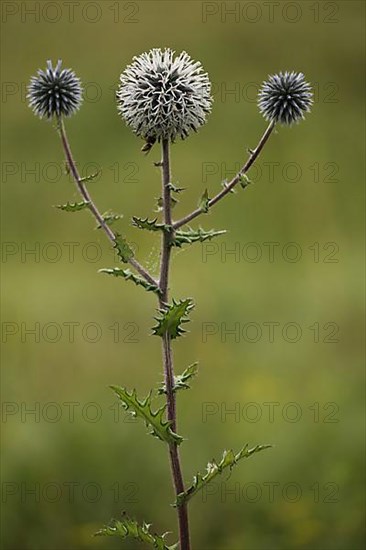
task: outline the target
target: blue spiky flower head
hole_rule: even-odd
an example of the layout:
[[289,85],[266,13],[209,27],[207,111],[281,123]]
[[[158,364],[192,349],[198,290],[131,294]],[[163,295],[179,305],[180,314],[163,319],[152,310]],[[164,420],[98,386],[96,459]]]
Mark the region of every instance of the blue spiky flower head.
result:
[[151,142],[167,139],[174,141],[177,136],[185,139],[192,131],[196,131],[199,127],[205,123],[207,115],[210,111],[212,102],[211,91],[211,86],[207,73],[203,73],[202,63],[193,61],[187,53],[183,52],[176,56],[174,51],[168,48],[163,50],[157,48],[133,58],[133,63],[127,67],[120,77],[120,84],[117,94],[117,105],[118,111],[128,126],[138,135]]
[[59,117],[64,116],[68,117],[75,113],[79,108],[82,102],[82,89],[80,81],[71,69],[61,69],[62,61],[58,60],[56,67],[52,67],[52,62],[48,59],[46,70],[38,70],[37,76],[33,76],[28,87],[28,92],[27,97],[29,101],[29,106],[33,109],[34,113],[41,118],[45,117],[49,119],[55,116]]
[[285,125],[290,125],[305,118],[305,113],[310,111],[311,106],[313,102],[313,96],[310,84],[306,82],[303,73],[289,72],[285,72],[269,76],[267,81],[264,82],[259,92],[258,99],[258,106],[265,119],[271,121]]

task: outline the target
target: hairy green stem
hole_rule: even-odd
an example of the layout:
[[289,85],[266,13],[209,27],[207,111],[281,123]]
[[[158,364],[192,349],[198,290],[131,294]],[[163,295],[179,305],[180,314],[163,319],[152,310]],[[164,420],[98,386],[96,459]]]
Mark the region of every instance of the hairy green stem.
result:
[[[169,333],[165,333],[162,339],[163,357],[167,405],[167,416],[173,431],[177,431],[176,401],[174,389],[174,373],[171,340]],[[170,168],[169,140],[163,140],[162,145],[162,191],[163,213],[163,221],[166,226],[171,227],[172,223],[171,207]],[[171,251],[171,241],[173,237],[173,230],[165,229],[162,236],[162,244],[160,274],[159,286],[160,290],[160,307],[163,307],[168,301],[168,294],[169,274]],[[185,491],[178,447],[176,443],[170,443],[169,448],[170,461],[173,480],[176,496]],[[177,507],[178,520],[179,524],[180,550],[190,550],[190,542],[187,504],[183,503]]]
[[[75,181],[79,193],[87,204],[89,209],[99,224],[105,232],[110,241],[114,244],[116,239],[116,236],[105,221],[91,197],[80,175],[73,157],[62,118],[57,121],[57,126],[60,136],[69,169]],[[157,286],[157,282],[155,280],[139,262],[132,257],[129,261],[130,265],[135,268],[138,273],[147,281],[152,285]]]
[[[275,126],[275,122],[271,121],[255,149],[249,151],[249,158],[238,173],[217,195],[208,201],[208,208],[214,205],[229,193],[231,192],[241,179],[249,170],[259,155],[272,132]],[[190,222],[204,212],[202,208],[198,208],[180,220],[176,221],[173,225],[173,228],[176,229]]]

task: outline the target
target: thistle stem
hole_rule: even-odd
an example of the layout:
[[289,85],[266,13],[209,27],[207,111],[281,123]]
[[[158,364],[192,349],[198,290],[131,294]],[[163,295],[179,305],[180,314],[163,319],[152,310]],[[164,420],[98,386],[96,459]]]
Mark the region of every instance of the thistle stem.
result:
[[[105,221],[91,197],[80,175],[73,157],[62,118],[58,118],[58,129],[68,166],[77,186],[78,191],[87,204],[89,209],[99,224],[106,234],[110,241],[114,244],[116,240],[116,236]],[[151,284],[157,287],[157,283],[155,280],[135,258],[131,258],[129,262],[143,278]]]
[[[170,335],[166,332],[162,339],[162,345],[164,369],[166,393],[167,397],[167,417],[171,424],[172,429],[175,433],[177,429],[176,406],[176,402],[174,388],[174,373],[172,351]],[[167,227],[172,225],[171,206],[170,167],[169,140],[163,140],[162,145],[162,194],[164,223]],[[171,241],[173,237],[173,231],[165,230],[162,236],[162,246],[159,287],[160,289],[160,307],[163,307],[168,301],[168,294],[169,274],[171,251]],[[169,448],[170,461],[173,480],[176,496],[185,491],[181,467],[178,447],[176,443],[170,443]],[[177,507],[180,538],[180,550],[190,550],[190,542],[187,503],[183,503]]]
[[[261,138],[257,146],[254,150],[249,152],[249,158],[238,173],[217,195],[208,201],[208,208],[214,205],[234,189],[241,179],[249,170],[261,152],[265,144],[269,138],[275,126],[275,122],[271,121]],[[177,221],[173,225],[173,229],[177,229],[182,226],[188,223],[203,213],[202,208],[198,208],[183,218]]]

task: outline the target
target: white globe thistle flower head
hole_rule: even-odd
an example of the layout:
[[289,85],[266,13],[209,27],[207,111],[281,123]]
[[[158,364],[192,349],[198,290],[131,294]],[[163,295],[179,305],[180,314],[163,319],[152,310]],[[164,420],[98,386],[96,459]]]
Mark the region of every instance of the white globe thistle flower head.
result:
[[135,133],[151,143],[167,139],[173,142],[177,136],[184,139],[190,134],[192,130],[196,132],[198,128],[206,122],[206,118],[211,109],[212,102],[211,91],[211,83],[200,62],[196,62],[184,51],[175,57],[175,52],[168,48],[163,50],[159,49],[154,49],[133,58],[133,63],[128,66],[120,77],[120,84],[117,94],[117,105],[118,111],[126,123]]

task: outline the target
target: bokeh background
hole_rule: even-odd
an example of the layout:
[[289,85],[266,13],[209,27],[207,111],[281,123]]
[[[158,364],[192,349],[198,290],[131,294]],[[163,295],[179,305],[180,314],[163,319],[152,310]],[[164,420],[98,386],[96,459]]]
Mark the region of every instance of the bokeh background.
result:
[[[207,125],[197,134],[172,146],[173,182],[187,188],[175,210],[177,218],[193,208],[206,186],[211,197],[245,158],[247,147],[254,147],[266,125],[255,104],[256,89],[268,74],[285,69],[303,71],[316,90],[314,109],[305,122],[272,136],[252,176],[255,185],[228,198],[199,222],[204,228],[228,229],[228,233],[209,248],[198,245],[174,253],[171,291],[175,298],[193,296],[196,304],[188,334],[174,345],[177,372],[198,359],[200,372],[191,389],[179,395],[179,427],[187,441],[180,447],[186,482],[227,447],[237,450],[244,444],[273,443],[275,448],[255,456],[210,487],[210,493],[196,496],[190,507],[194,550],[318,549],[356,550],[363,547],[363,329],[363,276],[364,30],[364,2],[315,2],[104,2],[2,2],[2,82],[3,336],[2,389],[3,395],[2,546],[10,550],[139,548],[139,544],[91,536],[101,526],[124,511],[152,523],[157,532],[177,531],[167,453],[163,444],[149,436],[142,424],[130,421],[118,408],[108,384],[118,384],[137,389],[141,397],[161,381],[160,342],[149,334],[156,308],[155,297],[129,283],[98,274],[98,268],[117,266],[111,247],[86,213],[66,214],[51,206],[77,198],[71,179],[63,173],[63,157],[58,137],[51,124],[34,118],[25,101],[25,88],[30,76],[50,58],[74,69],[85,84],[85,102],[80,112],[66,123],[74,154],[84,176],[101,168],[101,176],[88,186],[100,209],[124,213],[118,227],[135,245],[139,259],[157,273],[159,239],[131,227],[131,215],[154,216],[160,185],[158,146],[147,157],[140,154],[140,143],[117,117],[114,96],[119,74],[134,56],[155,46],[184,50],[203,63],[214,85],[214,108]],[[269,323],[275,323],[273,339],[269,337]]]

